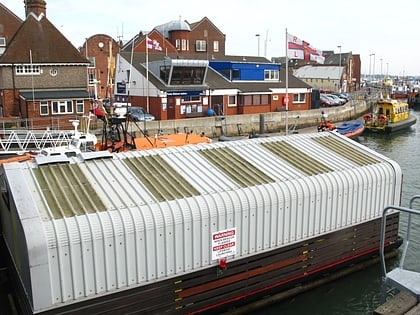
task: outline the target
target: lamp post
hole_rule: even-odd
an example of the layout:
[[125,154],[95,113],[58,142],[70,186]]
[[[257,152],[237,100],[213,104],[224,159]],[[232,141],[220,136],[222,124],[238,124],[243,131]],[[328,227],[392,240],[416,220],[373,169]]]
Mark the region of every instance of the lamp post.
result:
[[373,55],[373,66],[372,75],[374,79],[376,78],[375,75],[375,57],[376,57],[375,53],[371,54]]
[[387,66],[386,75],[388,77],[389,63],[386,63]]
[[341,82],[342,72],[340,71],[341,69],[341,45],[338,45],[337,48],[339,48],[339,72],[338,70],[339,74],[338,78],[339,80],[339,92],[341,92]]
[[255,36],[257,37],[258,41],[258,56],[260,56],[260,34],[256,34]]
[[373,54],[369,54],[369,82],[371,79],[371,58]]
[[380,61],[381,63],[380,72],[380,80],[383,81],[383,59],[381,57]]

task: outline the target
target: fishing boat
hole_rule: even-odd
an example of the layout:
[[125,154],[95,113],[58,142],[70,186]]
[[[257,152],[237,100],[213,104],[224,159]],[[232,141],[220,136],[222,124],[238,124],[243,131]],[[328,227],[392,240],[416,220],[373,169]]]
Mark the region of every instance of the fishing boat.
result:
[[327,120],[327,115],[323,112],[321,117],[321,123],[317,126],[318,132],[323,131],[333,131],[338,133],[346,137],[354,139],[363,133],[364,129],[364,125],[362,121],[358,120],[344,122],[339,124],[335,124]]
[[393,85],[391,89],[391,93],[390,95],[391,99],[407,99],[409,95],[409,91],[408,87],[404,85],[400,85],[396,86],[397,85]]
[[401,102],[391,99],[379,99],[373,108],[373,112],[363,116],[365,131],[383,133],[390,133],[406,129],[415,124],[417,120],[416,116],[415,116],[410,113],[409,104],[405,102]]
[[[65,163],[39,165],[37,161],[3,164],[0,170],[4,182],[0,206],[3,258],[7,260],[17,314],[178,314],[221,313],[277,293],[295,295],[297,288],[314,286],[325,277],[333,279],[378,256],[382,211],[387,204],[400,204],[403,174],[397,163],[358,143],[333,132],[288,135],[148,150],[111,153],[105,159],[100,151],[91,153],[91,159],[77,158]],[[399,245],[399,211],[389,211],[385,219],[385,252],[394,251]]]

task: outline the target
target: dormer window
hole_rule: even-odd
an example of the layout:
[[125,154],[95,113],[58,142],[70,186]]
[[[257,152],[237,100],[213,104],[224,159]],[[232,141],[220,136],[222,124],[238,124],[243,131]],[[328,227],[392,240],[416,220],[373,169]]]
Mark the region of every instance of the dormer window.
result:
[[28,64],[26,65],[18,65],[15,67],[16,71],[16,75],[40,75],[41,71],[41,67],[38,65]]
[[264,79],[267,80],[279,80],[279,71],[277,70],[265,70],[264,73]]

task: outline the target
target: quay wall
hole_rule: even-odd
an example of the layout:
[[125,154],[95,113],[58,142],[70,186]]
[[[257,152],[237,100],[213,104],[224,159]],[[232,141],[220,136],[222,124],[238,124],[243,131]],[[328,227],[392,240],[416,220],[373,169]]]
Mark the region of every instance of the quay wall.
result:
[[261,114],[253,114],[226,116],[222,117],[218,116],[172,120],[157,121],[134,123],[129,124],[128,131],[138,133],[138,136],[142,136],[142,132],[136,132],[136,129],[143,130],[150,136],[160,133],[163,134],[169,134],[179,132],[203,134],[208,137],[215,138],[222,135],[229,136],[233,136],[244,135],[254,133],[258,134],[269,133],[285,133],[286,125],[289,132],[297,131],[301,128],[316,126],[321,122],[322,111],[327,115],[327,119],[333,123],[357,119],[371,110],[371,103],[364,100],[351,100],[344,105],[328,108],[321,108],[301,111],[277,112],[273,112]]

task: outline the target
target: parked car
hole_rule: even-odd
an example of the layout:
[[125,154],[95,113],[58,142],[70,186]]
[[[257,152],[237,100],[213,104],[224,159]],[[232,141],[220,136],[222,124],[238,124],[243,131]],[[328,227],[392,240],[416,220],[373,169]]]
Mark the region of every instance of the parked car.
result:
[[348,93],[340,92],[336,93],[332,93],[335,95],[336,95],[341,98],[345,100],[347,101],[345,102],[349,101],[350,98]]
[[345,101],[344,99],[339,97],[339,96],[332,94],[327,94],[327,96],[333,99],[336,105],[342,105],[346,103],[346,99]]
[[330,107],[334,106],[334,103],[332,99],[328,98],[326,94],[321,93],[320,96],[320,105],[323,107]]
[[142,107],[138,107],[132,106],[133,107],[128,107],[128,111],[127,113],[132,120],[136,122],[141,121],[151,121],[155,120],[155,117],[149,113],[145,111]]

